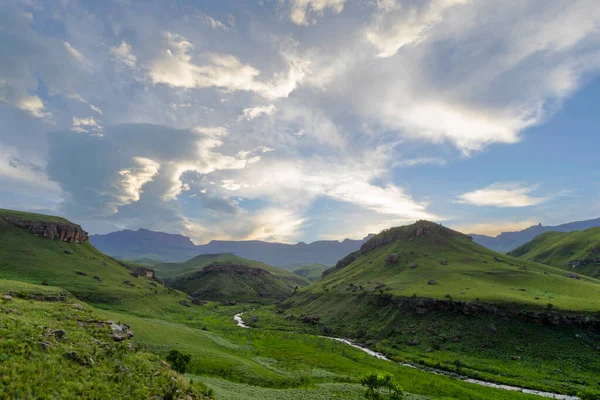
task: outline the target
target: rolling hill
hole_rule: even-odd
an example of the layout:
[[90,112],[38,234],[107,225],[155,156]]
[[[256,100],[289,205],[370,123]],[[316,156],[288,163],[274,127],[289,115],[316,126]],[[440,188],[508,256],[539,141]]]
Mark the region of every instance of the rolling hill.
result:
[[100,252],[87,241],[87,235],[79,226],[59,217],[0,210],[0,279],[15,280],[40,285],[59,286],[80,299],[98,307],[140,313],[162,311],[179,308],[178,302],[186,297],[182,294],[168,289],[154,280],[141,275],[136,278],[126,267]]
[[328,269],[328,267],[322,264],[312,264],[310,265],[302,266],[298,268],[293,270],[294,273],[309,280],[309,281],[314,282],[320,280],[324,271]]
[[589,277],[571,278],[565,270],[497,253],[475,243],[466,235],[427,221],[419,221],[412,225],[388,229],[365,243],[360,250],[345,257],[332,268],[323,273],[323,279],[301,290],[285,302],[279,315],[260,314],[256,327],[272,327],[282,330],[293,330],[346,337],[381,352],[395,360],[455,370],[479,379],[483,377],[502,383],[518,383],[567,393],[572,385],[590,385],[599,390],[600,385],[593,383],[600,364],[597,342],[600,338],[600,320],[597,313],[600,308],[600,281]]
[[156,265],[154,268],[159,277],[165,276],[167,285],[204,300],[267,301],[278,299],[285,299],[295,292],[298,288],[308,285],[309,281],[288,271],[259,262],[242,258],[230,253],[222,254],[201,255],[182,263],[169,263]]
[[544,306],[550,302],[556,307],[579,310],[585,309],[594,310],[599,307],[590,301],[600,292],[600,281],[589,278],[573,279],[567,277],[565,271],[557,268],[518,259],[491,251],[473,242],[469,236],[427,221],[420,221],[412,225],[389,229],[369,240],[357,252],[350,254],[324,273],[324,279],[303,291],[313,293],[351,293],[356,295],[375,291],[397,296],[411,296],[440,299],[451,297],[454,301],[485,301],[505,303],[523,303],[535,306]]
[[538,235],[543,233],[552,231],[561,232],[569,232],[583,230],[600,226],[600,218],[588,220],[571,222],[555,226],[544,226],[540,223],[520,231],[512,232],[503,232],[495,237],[485,235],[471,234],[470,235],[476,243],[495,251],[500,252],[508,252],[528,242]]
[[594,277],[600,278],[600,227],[585,230],[566,233],[562,232],[548,232],[537,236],[531,241],[508,253],[511,256],[544,264],[549,265]]

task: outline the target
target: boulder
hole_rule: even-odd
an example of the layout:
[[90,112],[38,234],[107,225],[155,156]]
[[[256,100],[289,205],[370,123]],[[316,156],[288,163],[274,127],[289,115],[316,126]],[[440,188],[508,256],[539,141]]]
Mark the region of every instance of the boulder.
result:
[[415,345],[419,345],[420,344],[420,340],[419,339],[415,337],[416,338],[411,339],[409,342],[409,344],[415,346]]
[[12,296],[8,295],[4,295],[3,298],[4,301],[10,301],[14,298]]
[[441,259],[440,262],[440,264],[446,266],[444,265],[448,265],[448,261],[444,259]]
[[202,300],[198,298],[193,298],[192,300],[192,304],[202,306],[208,303],[207,302],[207,301]]
[[76,273],[79,275],[83,276],[87,276],[87,273],[84,271],[77,271]]
[[417,267],[418,266],[417,262],[413,262],[410,266],[411,269],[413,269]]
[[435,279],[431,279],[428,281],[428,285],[436,285],[436,281]]
[[568,273],[563,276],[573,279],[575,279],[579,280],[581,278],[580,275],[579,275],[575,273]]
[[307,316],[303,317],[303,323],[309,323],[314,325],[320,320],[320,316],[316,315],[312,316]]
[[125,324],[117,324],[111,321],[107,321],[112,331],[111,338],[112,336],[113,340],[119,342],[130,338],[134,336],[134,334],[129,325]]
[[64,252],[66,254],[71,255],[73,254],[73,250],[71,249],[65,249]]
[[179,303],[179,304],[184,306],[187,307],[191,307],[190,303],[186,300],[181,300]]
[[72,307],[79,310],[83,310],[85,308],[80,304],[72,304]]
[[398,253],[395,253],[388,255],[386,259],[386,263],[389,264],[395,263],[397,262],[399,258],[399,254]]
[[102,282],[102,278],[101,277],[96,275],[96,276],[93,277],[93,279],[98,280],[96,281]]

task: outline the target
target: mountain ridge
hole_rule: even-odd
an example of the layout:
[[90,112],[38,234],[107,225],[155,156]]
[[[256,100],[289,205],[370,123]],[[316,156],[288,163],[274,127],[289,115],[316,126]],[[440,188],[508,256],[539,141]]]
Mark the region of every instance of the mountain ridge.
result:
[[492,236],[476,234],[468,234],[473,237],[473,240],[477,243],[492,250],[505,253],[525,244],[530,241],[538,235],[549,231],[566,232],[579,231],[600,226],[600,218],[570,222],[554,226],[545,226],[540,223],[529,227],[523,230],[519,231],[503,232],[496,236]]
[[259,261],[272,265],[290,269],[298,265],[322,264],[327,265],[333,265],[345,255],[354,251],[374,235],[370,234],[361,240],[345,239],[341,241],[335,240],[322,240],[309,243],[301,242],[290,244],[254,240],[242,241],[212,240],[205,244],[195,245],[190,238],[179,234],[172,234],[144,229],[135,230],[125,230],[114,232],[104,235],[90,235],[89,240],[96,248],[113,257],[135,261],[141,259],[153,259],[160,262],[182,262],[203,254],[233,253],[241,257]]

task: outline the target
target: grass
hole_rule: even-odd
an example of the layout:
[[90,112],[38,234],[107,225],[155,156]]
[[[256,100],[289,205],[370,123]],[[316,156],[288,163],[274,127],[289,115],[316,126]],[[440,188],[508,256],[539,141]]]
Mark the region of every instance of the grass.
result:
[[[393,242],[361,255],[357,260],[339,271],[329,274],[321,281],[300,292],[309,295],[343,293],[354,294],[379,292],[399,296],[413,296],[427,298],[447,299],[447,294],[455,301],[480,301],[496,303],[516,303],[535,308],[542,308],[551,303],[557,308],[567,310],[596,311],[600,310],[600,280],[584,277],[580,281],[564,277],[565,272],[560,269],[496,253],[473,242],[465,236],[446,237],[433,234],[432,235]],[[390,254],[398,254],[398,261],[391,263],[385,261]],[[428,284],[431,279],[436,280],[434,285]],[[442,265],[441,260],[446,260],[448,265]]]
[[17,211],[12,210],[0,209],[0,217],[3,216],[25,220],[32,221],[46,222],[51,223],[68,223],[69,221],[61,217],[39,214]]
[[[549,232],[539,235],[529,242],[510,252],[509,255],[519,258],[549,265],[598,278],[600,278],[600,263],[593,263],[593,259],[600,259],[600,228],[593,228],[582,231],[577,231],[565,233],[561,232]],[[574,267],[568,267],[567,264],[573,260],[590,260],[589,265]]]
[[311,282],[314,282],[320,280],[322,274],[328,267],[322,264],[313,264],[299,267],[293,271],[296,274],[307,279]]
[[[198,399],[209,399],[209,389],[198,381],[192,382],[174,372],[155,355],[128,345],[128,341],[116,342],[110,337],[111,329],[92,307],[85,306],[81,310],[70,304],[74,299],[67,302],[50,302],[32,301],[15,297],[12,301],[0,300],[0,398],[13,399],[76,399],[83,398],[94,399],[109,398],[132,399],[147,399],[153,396],[172,397],[175,393],[191,395]],[[24,295],[45,293],[52,294],[62,293],[62,289],[39,287],[26,284],[0,280],[0,293],[5,293],[9,290],[17,290]]]

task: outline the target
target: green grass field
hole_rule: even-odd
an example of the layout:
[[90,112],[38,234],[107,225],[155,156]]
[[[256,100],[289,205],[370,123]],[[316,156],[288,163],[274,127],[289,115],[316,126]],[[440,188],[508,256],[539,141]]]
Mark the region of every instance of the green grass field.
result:
[[[600,228],[593,228],[583,231],[576,231],[567,233],[557,232],[549,232],[539,235],[529,242],[510,252],[509,255],[523,259],[553,266],[593,277],[600,278],[600,262],[594,262],[594,260],[600,260]],[[568,263],[574,260],[585,260],[588,264],[574,267],[568,267]]]
[[304,266],[294,269],[294,273],[309,280],[310,282],[314,282],[320,280],[322,274],[328,267],[322,264],[312,264],[310,265]]

